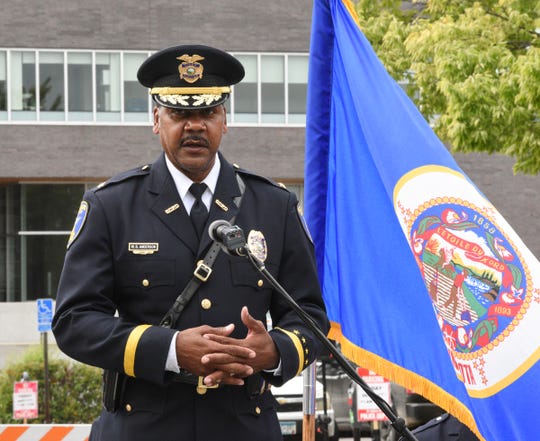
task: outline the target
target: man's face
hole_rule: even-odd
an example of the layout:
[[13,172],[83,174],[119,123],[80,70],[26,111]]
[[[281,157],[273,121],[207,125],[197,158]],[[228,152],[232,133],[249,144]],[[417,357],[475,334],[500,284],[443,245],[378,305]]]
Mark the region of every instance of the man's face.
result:
[[215,161],[215,157],[221,142],[222,137],[227,131],[226,113],[223,104],[212,108],[192,110],[180,110],[157,106],[154,110],[154,117],[153,132],[159,135],[161,144],[165,153],[174,166],[195,182],[200,182],[207,176]]

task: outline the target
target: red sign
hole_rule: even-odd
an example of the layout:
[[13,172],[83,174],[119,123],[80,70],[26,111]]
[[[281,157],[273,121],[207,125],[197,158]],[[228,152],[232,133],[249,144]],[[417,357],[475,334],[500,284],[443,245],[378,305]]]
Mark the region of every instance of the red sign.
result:
[[29,419],[38,417],[38,381],[21,381],[14,383],[13,402],[13,419]]
[[[357,421],[361,422],[372,421],[383,421],[388,419],[386,416],[363,390],[358,384],[357,387],[356,401],[357,405]],[[377,375],[372,371],[362,368],[358,368],[357,371],[364,381],[373,391],[387,402],[390,403],[390,382],[382,376]]]

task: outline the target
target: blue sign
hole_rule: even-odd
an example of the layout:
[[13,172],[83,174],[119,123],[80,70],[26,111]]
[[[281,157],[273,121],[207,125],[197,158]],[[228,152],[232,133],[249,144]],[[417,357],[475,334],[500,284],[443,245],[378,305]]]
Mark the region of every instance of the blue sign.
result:
[[47,298],[42,299],[37,299],[37,314],[38,328],[38,332],[46,332],[51,331],[51,326],[53,315],[53,299]]

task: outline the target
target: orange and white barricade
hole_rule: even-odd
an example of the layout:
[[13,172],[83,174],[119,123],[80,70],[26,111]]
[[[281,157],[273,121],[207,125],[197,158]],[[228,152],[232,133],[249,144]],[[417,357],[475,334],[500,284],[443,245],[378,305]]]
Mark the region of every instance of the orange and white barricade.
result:
[[73,425],[61,424],[0,424],[0,441],[88,441],[90,431],[91,424],[77,424]]

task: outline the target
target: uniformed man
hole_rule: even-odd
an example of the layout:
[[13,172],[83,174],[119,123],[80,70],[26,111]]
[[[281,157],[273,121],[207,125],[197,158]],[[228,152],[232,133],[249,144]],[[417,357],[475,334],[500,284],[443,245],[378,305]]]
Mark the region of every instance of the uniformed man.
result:
[[[92,426],[90,441],[188,441],[243,440],[272,441],[282,439],[269,384],[280,385],[295,376],[314,360],[322,348],[312,333],[247,259],[219,251],[211,269],[205,254],[212,244],[207,227],[217,220],[231,221],[243,230],[249,248],[325,333],[329,326],[316,275],[313,246],[298,213],[298,201],[294,194],[269,180],[229,164],[218,151],[222,137],[228,130],[224,104],[230,93],[230,86],[242,80],[245,71],[238,60],[222,51],[210,47],[189,45],[169,48],[154,54],[139,67],[138,80],[149,89],[155,105],[152,131],[159,137],[163,152],[154,163],[128,171],[85,193],[69,242],[58,291],[53,330],[59,347],[72,358],[106,369],[106,408]],[[198,286],[179,317],[160,326],[161,321],[185,286]],[[267,312],[274,326],[267,331]]]
[[415,429],[413,432],[418,441],[479,441],[475,434],[466,426],[450,414],[446,413],[431,420],[427,423]]

